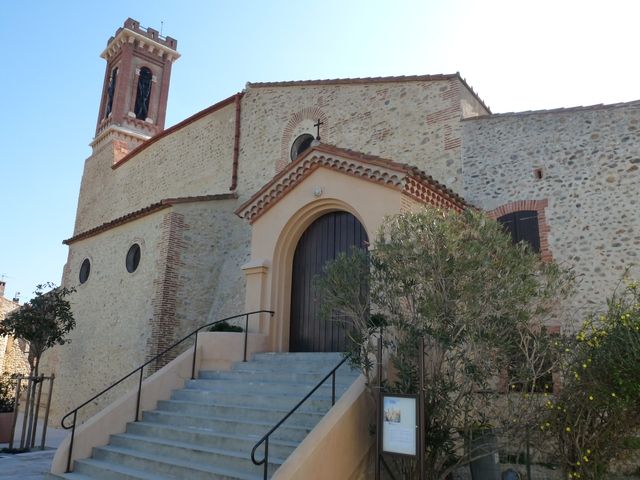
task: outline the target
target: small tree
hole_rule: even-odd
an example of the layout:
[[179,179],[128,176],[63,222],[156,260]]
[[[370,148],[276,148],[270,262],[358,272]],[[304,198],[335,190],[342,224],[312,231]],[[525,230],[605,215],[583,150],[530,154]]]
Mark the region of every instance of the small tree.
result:
[[[514,354],[524,354],[531,368],[518,371],[518,378],[532,388],[548,371],[530,345],[541,344],[543,329],[531,327],[551,310],[555,300],[567,293],[572,278],[552,263],[545,263],[524,244],[513,245],[499,224],[479,212],[469,210],[459,214],[425,208],[419,212],[403,214],[388,218],[383,225],[370,252],[341,255],[326,268],[326,275],[320,282],[326,304],[325,311],[336,311],[350,320],[353,331],[353,358],[366,374],[371,370],[371,349],[367,342],[373,327],[369,317],[370,311],[384,318],[388,326],[384,329],[383,340],[390,349],[395,375],[389,378],[388,389],[402,393],[418,392],[419,338],[424,338],[425,376],[425,467],[428,478],[444,478],[458,466],[469,462],[480,454],[472,448],[462,449],[476,427],[496,424],[495,409],[489,408],[495,398],[495,380],[509,370]],[[415,478],[416,463],[400,459],[397,466],[405,478]],[[369,285],[370,304],[363,300],[359,285]]]
[[[69,341],[65,337],[75,326],[75,321],[67,297],[75,290],[62,287],[57,287],[51,283],[37,285],[34,297],[27,303],[7,315],[0,323],[0,335],[7,335],[27,341],[29,347],[28,360],[30,367],[30,375],[33,380],[29,382],[30,387],[27,393],[27,406],[26,414],[28,421],[27,439],[32,438],[31,433],[35,431],[37,421],[36,414],[36,395],[40,361],[43,354],[47,349],[56,345],[63,345]],[[30,444],[28,439],[25,445]]]
[[29,344],[29,350],[28,359],[32,376],[37,376],[41,357],[46,350],[55,345],[62,345],[70,341],[64,338],[75,326],[75,321],[67,297],[75,290],[64,287],[56,287],[52,282],[36,286],[35,297],[17,309],[8,314],[0,323],[0,335],[7,335],[24,340]]

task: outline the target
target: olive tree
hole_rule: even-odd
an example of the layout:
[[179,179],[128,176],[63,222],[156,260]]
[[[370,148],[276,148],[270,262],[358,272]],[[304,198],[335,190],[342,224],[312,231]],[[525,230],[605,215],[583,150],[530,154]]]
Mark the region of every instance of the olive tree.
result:
[[[373,332],[382,332],[383,342],[390,353],[391,368],[383,388],[398,393],[417,393],[420,384],[418,376],[420,338],[424,341],[424,389],[426,428],[424,440],[426,478],[444,478],[456,468],[478,456],[466,441],[477,427],[506,425],[515,418],[496,419],[496,381],[517,370],[518,381],[533,393],[548,374],[555,357],[542,325],[558,299],[570,291],[571,275],[552,263],[546,263],[523,242],[514,246],[499,224],[478,211],[468,210],[462,213],[444,212],[431,207],[415,213],[406,213],[386,218],[369,252],[354,251],[340,256],[326,267],[324,276],[318,279],[325,300],[324,311],[349,322],[352,334],[351,360],[371,378],[374,346],[370,340]],[[405,478],[415,478],[416,462],[399,460],[397,468]],[[512,369],[514,357],[528,358],[528,368]],[[528,404],[536,413],[538,405]],[[534,351],[532,345],[545,346]],[[361,294],[368,288],[369,296]]]

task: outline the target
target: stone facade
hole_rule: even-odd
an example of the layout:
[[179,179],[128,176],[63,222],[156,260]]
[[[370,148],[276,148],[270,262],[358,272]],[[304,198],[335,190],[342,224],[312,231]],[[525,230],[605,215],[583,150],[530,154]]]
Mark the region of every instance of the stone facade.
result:
[[234,112],[232,106],[226,106],[192,122],[179,129],[180,135],[166,135],[134,155],[125,158],[114,168],[112,151],[108,148],[101,149],[86,160],[78,204],[74,234],[80,233],[164,199],[221,193],[228,193],[231,179],[231,160],[233,145]]
[[637,213],[640,178],[640,102],[626,104],[488,116],[463,121],[462,157],[464,174],[464,198],[487,212],[506,208],[509,204],[521,203],[521,210],[538,209],[542,240],[547,235],[547,254],[557,262],[574,270],[579,282],[576,295],[567,307],[567,314],[577,320],[584,318],[584,314],[605,307],[604,299],[610,295],[627,268],[632,268],[631,274],[638,278],[638,250],[640,246],[640,218]]
[[[115,136],[96,139],[93,153],[85,162],[73,236],[68,240],[69,254],[61,283],[78,289],[71,299],[77,326],[71,334],[72,343],[45,353],[42,372],[56,374],[56,386],[52,407],[52,421],[199,326],[244,311],[246,287],[242,267],[249,259],[252,234],[250,222],[237,217],[233,212],[290,165],[292,144],[302,134],[318,135],[323,145],[341,148],[344,156],[364,154],[415,167],[495,217],[522,209],[537,211],[543,256],[574,268],[580,279],[579,293],[566,308],[575,318],[600,307],[626,267],[635,262],[640,238],[640,220],[635,213],[640,164],[638,155],[640,103],[493,116],[459,75],[443,75],[247,84],[243,92],[223,100],[144,142],[132,151]],[[128,250],[135,242],[142,248],[139,269],[129,274],[124,261]],[[86,258],[92,263],[88,281],[79,284],[79,268]],[[400,208],[409,211],[425,199],[402,197]],[[115,392],[81,414],[85,417],[121,393]]]
[[[415,165],[455,190],[461,191],[461,117],[486,114],[487,110],[457,74],[432,76],[288,83],[284,84],[249,84],[244,93],[226,99],[160,134],[115,162],[109,141],[94,147],[94,154],[86,160],[79,199],[74,236],[66,242],[71,246],[62,284],[79,288],[72,301],[78,324],[69,347],[55,349],[43,360],[57,374],[60,396],[53,401],[54,416],[62,412],[127,371],[163,350],[184,334],[206,322],[244,311],[245,285],[241,266],[248,260],[251,232],[249,224],[235,216],[233,211],[290,162],[291,145],[301,133],[317,134],[314,123],[321,119],[321,141]],[[140,243],[143,256],[139,270],[130,275],[125,269],[124,256],[132,243]],[[87,257],[92,265],[88,282],[78,286],[80,265]],[[65,372],[81,364],[81,373],[70,377]],[[64,395],[68,390],[76,393],[73,398]]]
[[419,167],[455,191],[462,191],[460,155],[460,117],[475,116],[489,113],[458,75],[433,76],[333,81],[288,82],[264,84],[249,84],[242,100],[242,125],[239,173],[242,196],[250,196],[290,162],[291,147],[296,138],[303,133],[316,134],[315,122],[319,119],[323,122],[320,129],[321,142]]

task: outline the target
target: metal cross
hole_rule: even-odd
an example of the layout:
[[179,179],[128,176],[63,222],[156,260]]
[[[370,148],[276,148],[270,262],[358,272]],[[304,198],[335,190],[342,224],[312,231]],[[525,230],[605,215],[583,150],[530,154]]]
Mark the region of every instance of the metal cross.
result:
[[320,126],[324,124],[319,118],[317,122],[317,123],[314,124],[314,127],[317,127],[317,131],[316,140],[319,141],[320,141]]

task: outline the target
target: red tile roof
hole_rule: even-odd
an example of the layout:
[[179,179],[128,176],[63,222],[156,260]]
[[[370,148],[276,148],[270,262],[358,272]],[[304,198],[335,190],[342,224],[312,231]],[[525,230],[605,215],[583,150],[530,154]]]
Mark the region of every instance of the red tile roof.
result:
[[517,112],[493,113],[489,115],[484,115],[473,117],[463,118],[462,121],[480,120],[512,116],[521,116],[543,114],[570,113],[585,111],[620,108],[631,107],[640,107],[640,100],[635,100],[635,101],[615,103],[613,104],[597,104],[585,106],[563,107],[554,109],[532,110]]
[[473,89],[460,74],[461,73],[457,72],[452,74],[415,75],[409,76],[394,76],[372,77],[348,78],[325,79],[290,81],[262,82],[247,82],[247,88],[281,87],[297,86],[336,85],[356,85],[382,83],[413,82],[425,82],[458,79],[463,85],[490,114],[490,109]]

